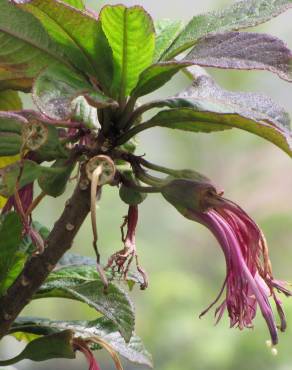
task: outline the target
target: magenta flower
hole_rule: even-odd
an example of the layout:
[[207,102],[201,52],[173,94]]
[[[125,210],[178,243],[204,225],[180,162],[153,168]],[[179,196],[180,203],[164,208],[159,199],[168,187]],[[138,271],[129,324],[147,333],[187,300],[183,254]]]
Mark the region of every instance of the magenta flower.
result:
[[[21,201],[22,207],[24,212],[26,212],[31,204],[33,199],[33,182],[22,187],[19,191],[19,197]],[[9,211],[13,208],[17,209],[15,198],[14,194],[13,196],[9,197],[1,213],[5,213]]]
[[84,354],[89,365],[89,370],[101,370],[92,352],[88,347],[86,343],[82,340],[75,339],[74,342],[74,347],[77,351],[78,350]]
[[[218,323],[226,308],[230,318],[230,326],[239,328],[252,327],[258,305],[270,331],[271,339],[273,345],[277,344],[278,340],[277,328],[272,309],[269,302],[269,297],[273,297],[281,321],[280,330],[284,331],[286,327],[285,315],[280,301],[276,295],[275,290],[283,293],[288,296],[292,295],[284,286],[284,283],[274,279],[269,258],[267,244],[262,232],[253,220],[237,205],[218,194],[212,185],[190,180],[173,180],[165,189],[163,195],[171,203],[187,218],[198,222],[204,225],[211,231],[218,241],[225,256],[227,271],[223,286],[217,298],[200,316],[204,315],[212,306],[218,302],[226,289],[226,297],[216,310],[215,315]],[[190,207],[186,207],[186,197],[180,203],[178,195],[183,193],[191,196]]]

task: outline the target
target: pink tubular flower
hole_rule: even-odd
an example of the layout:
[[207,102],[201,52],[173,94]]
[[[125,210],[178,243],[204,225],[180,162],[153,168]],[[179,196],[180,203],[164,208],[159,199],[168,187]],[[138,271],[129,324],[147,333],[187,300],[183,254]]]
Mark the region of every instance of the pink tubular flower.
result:
[[89,370],[101,370],[92,352],[88,347],[86,343],[82,340],[74,339],[74,346],[76,350],[78,350],[83,353],[86,358],[89,365]]
[[[226,296],[215,312],[218,322],[227,308],[230,319],[230,327],[251,328],[258,305],[270,331],[271,339],[273,345],[277,344],[278,340],[277,328],[272,309],[269,302],[269,297],[273,297],[281,321],[280,330],[284,331],[286,327],[285,317],[281,302],[276,295],[275,290],[283,293],[287,296],[292,296],[291,292],[284,287],[284,283],[274,279],[269,258],[267,244],[261,231],[254,221],[237,205],[219,195],[211,184],[205,184],[190,180],[175,180],[165,189],[163,196],[171,203],[187,218],[198,222],[206,226],[213,234],[218,241],[225,256],[227,272],[223,286],[217,298],[200,316],[204,315],[213,305],[217,303],[226,288]],[[182,202],[178,202],[178,194],[186,193],[187,187],[192,197],[192,207],[185,207],[186,199]]]

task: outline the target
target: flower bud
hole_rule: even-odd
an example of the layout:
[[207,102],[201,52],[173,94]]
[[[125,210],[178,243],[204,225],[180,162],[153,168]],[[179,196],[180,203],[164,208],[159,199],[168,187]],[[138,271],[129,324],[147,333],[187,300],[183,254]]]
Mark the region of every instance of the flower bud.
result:
[[175,207],[181,213],[186,216],[189,210],[200,212],[206,211],[211,205],[211,200],[216,199],[218,196],[216,189],[210,182],[204,182],[202,181],[183,178],[179,179],[175,179],[171,180],[162,188],[161,192],[165,199]]

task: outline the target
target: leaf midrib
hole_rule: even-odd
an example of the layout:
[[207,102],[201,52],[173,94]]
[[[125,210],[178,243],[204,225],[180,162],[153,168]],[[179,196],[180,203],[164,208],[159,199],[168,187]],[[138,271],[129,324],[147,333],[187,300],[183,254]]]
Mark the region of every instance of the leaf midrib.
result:
[[128,15],[127,8],[125,8],[123,16],[123,43],[122,63],[122,75],[120,92],[119,101],[121,105],[122,105],[125,98],[126,83],[127,67],[127,61],[128,57],[127,50],[128,37],[127,32]]

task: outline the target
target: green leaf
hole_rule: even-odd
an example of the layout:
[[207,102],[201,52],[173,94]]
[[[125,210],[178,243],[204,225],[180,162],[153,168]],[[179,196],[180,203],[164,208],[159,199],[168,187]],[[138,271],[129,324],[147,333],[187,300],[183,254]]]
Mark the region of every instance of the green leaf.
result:
[[57,333],[38,338],[29,343],[25,348],[19,355],[12,359],[8,360],[0,361],[0,366],[6,366],[27,359],[38,362],[58,358],[64,358],[75,359],[75,352],[72,345],[73,333],[71,330],[64,330],[64,331]]
[[121,102],[130,94],[132,90],[137,84],[140,73],[152,63],[155,44],[155,37],[153,24],[151,18],[142,7],[136,6],[128,8],[122,5],[105,6],[100,13],[102,28],[108,40],[113,52],[114,66],[114,75],[112,87],[112,93],[113,97]]
[[[39,121],[43,123],[43,124],[46,128],[48,131],[48,135],[47,139],[43,145],[37,150],[35,151],[37,158],[39,162],[48,161],[52,161],[58,159],[67,159],[69,154],[69,152],[64,146],[60,140],[59,138],[59,134],[58,129],[54,126],[41,121],[41,118]],[[37,118],[36,121],[38,121],[39,120]]]
[[80,95],[91,97],[91,101],[94,101],[96,107],[101,108],[107,107],[113,105],[114,101],[106,96],[100,91],[96,90],[86,81],[84,77],[78,74],[71,69],[61,65],[54,65],[49,67],[39,75],[34,84],[33,89],[33,98],[40,111],[51,119],[64,120],[70,118],[72,111],[72,101]]
[[61,0],[64,2],[72,6],[73,7],[78,8],[76,9],[84,10],[85,8],[84,4],[82,0]]
[[57,197],[64,193],[66,189],[66,186],[68,182],[72,172],[75,166],[75,162],[68,163],[68,161],[66,160],[59,159],[50,167],[54,169],[58,169],[58,172],[55,174],[48,173],[41,175],[38,179],[38,183],[41,189],[48,195],[55,197]]
[[[12,258],[11,265],[5,278],[0,284],[0,295],[5,293],[6,291],[12,284],[21,272],[28,258],[35,250],[35,245],[32,241],[30,236],[25,235],[22,239],[18,246],[17,250]],[[32,228],[38,232],[45,241],[48,238],[49,232],[46,228],[37,222],[32,222]]]
[[[0,91],[0,111],[5,111],[14,110],[14,111],[22,109],[22,102],[17,92],[15,91],[9,90],[5,90],[7,91]],[[0,74],[1,76],[1,71]],[[0,127],[1,129],[1,125]]]
[[226,32],[207,36],[199,40],[196,44],[183,60],[191,62],[196,65],[210,67],[250,70],[266,70],[275,73],[280,77],[292,83],[292,51],[286,46],[284,42],[277,38],[268,34],[247,32]]
[[2,217],[0,224],[0,295],[3,295],[7,289],[14,280],[16,278],[16,274],[19,270],[22,255],[19,249],[20,245],[22,228],[22,224],[19,215],[15,212],[11,212]]
[[[14,194],[16,182],[18,178],[20,171],[20,163],[19,161],[0,169],[0,194],[4,196],[4,197],[8,197]],[[30,160],[24,160],[23,165],[22,174],[19,181],[19,189],[26,185],[33,182],[37,179],[42,175],[47,173],[51,174],[55,174],[60,172],[60,170],[56,168],[52,168],[41,166],[34,162]]]
[[22,126],[24,124],[28,122],[26,119],[19,114],[4,111],[0,111],[0,132],[9,132],[14,133],[21,134]]
[[183,27],[183,23],[180,21],[166,19],[155,21],[155,28],[156,36],[155,45],[154,60],[155,62],[159,61],[164,52],[168,49],[176,37]]
[[6,0],[0,0],[0,48],[1,52],[0,57],[0,89],[5,89],[12,88],[27,91],[30,87],[32,83],[32,79],[39,73],[39,71],[51,63],[57,61],[63,62],[64,57],[62,51],[49,37],[39,22],[33,16],[18,9]]
[[111,345],[115,351],[130,361],[138,364],[153,367],[152,357],[145,348],[140,338],[134,334],[131,338],[129,343],[126,343],[124,339],[120,334],[116,325],[112,321],[102,318],[92,321],[52,321],[47,319],[23,317],[24,318],[18,318],[13,325],[11,332],[20,332],[31,333],[39,335],[45,335],[67,329],[69,329],[73,331],[77,337],[81,337],[89,340],[94,337],[101,338]]
[[200,15],[194,16],[181,32],[161,59],[166,60],[171,59],[196,43],[197,40],[211,33],[223,32],[242,29],[255,26],[259,24],[263,23],[280,14],[292,7],[292,0],[243,0],[237,2],[226,8],[220,11],[215,11]]
[[[20,135],[13,133],[8,132],[6,133],[0,132],[0,157],[5,156],[13,156],[19,153],[20,153],[20,149],[22,144],[22,140]],[[0,121],[1,123],[1,118]]]
[[[92,266],[96,266],[96,259],[89,257],[69,252],[68,252],[63,255],[63,256],[59,261],[57,265],[57,268],[61,267],[78,266],[82,266],[87,265]],[[129,289],[131,291],[134,285],[136,284],[140,287],[144,282],[140,273],[136,272],[129,272],[127,278],[126,282]],[[115,275],[113,276],[111,272],[110,271],[106,271],[107,278],[111,281],[124,282],[119,276]],[[46,239],[46,237],[43,238]]]
[[50,0],[27,0],[24,2],[20,0],[13,1],[20,7],[31,13],[38,18],[51,37],[62,50],[67,58],[77,69],[93,76],[96,75],[98,80],[105,89],[110,84],[112,77],[112,65],[111,52],[98,20],[88,12],[81,11],[70,6],[60,1]]
[[125,136],[132,137],[132,135],[151,127],[158,126],[188,131],[201,132],[207,132],[218,131],[233,128],[239,128],[255,134],[273,143],[285,151],[288,155],[292,156],[292,146],[289,115],[281,107],[263,94],[252,93],[232,92],[221,89],[212,79],[204,74],[196,79],[192,87],[176,97],[159,101],[149,104],[150,108],[167,106],[172,109],[161,111],[148,121],[140,125],[135,127]]
[[46,281],[36,294],[34,298],[56,297],[60,297],[77,300],[85,303],[100,312],[106,317],[112,321],[117,325],[120,332],[127,342],[130,340],[134,327],[134,320],[135,322],[133,307],[127,295],[118,287],[111,283],[106,293],[104,290],[104,286],[96,270],[95,266],[69,266],[57,270],[51,273]]
[[182,69],[188,67],[193,63],[187,62],[167,62],[163,63],[159,63],[152,65],[141,73],[137,85],[131,94],[136,98],[148,94],[156,90],[161,87],[166,83],[178,72]]

